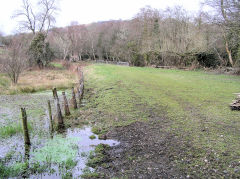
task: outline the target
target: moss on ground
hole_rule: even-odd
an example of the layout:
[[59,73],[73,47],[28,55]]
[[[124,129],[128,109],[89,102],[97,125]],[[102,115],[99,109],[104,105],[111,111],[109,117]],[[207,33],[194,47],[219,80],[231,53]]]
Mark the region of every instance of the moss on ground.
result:
[[93,140],[94,139],[96,139],[96,136],[95,135],[92,135],[88,137]]
[[108,161],[107,151],[110,149],[110,146],[105,144],[100,144],[98,145],[97,145],[94,151],[90,153],[88,163],[87,161],[87,166],[94,168],[95,168],[100,165],[102,165],[107,161]]

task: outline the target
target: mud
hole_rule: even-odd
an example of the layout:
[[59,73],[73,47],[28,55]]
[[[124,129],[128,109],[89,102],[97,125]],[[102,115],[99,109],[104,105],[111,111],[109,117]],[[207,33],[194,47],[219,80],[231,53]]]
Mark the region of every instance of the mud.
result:
[[125,127],[120,127],[108,133],[108,137],[116,139],[120,141],[120,145],[115,146],[111,148],[109,152],[110,156],[110,161],[107,166],[110,166],[107,168],[99,167],[98,171],[105,174],[106,178],[115,177],[142,178],[187,178],[181,171],[177,169],[174,160],[175,156],[181,151],[179,145],[181,145],[175,137],[165,132],[161,124],[158,121],[154,120],[149,123],[137,122]]

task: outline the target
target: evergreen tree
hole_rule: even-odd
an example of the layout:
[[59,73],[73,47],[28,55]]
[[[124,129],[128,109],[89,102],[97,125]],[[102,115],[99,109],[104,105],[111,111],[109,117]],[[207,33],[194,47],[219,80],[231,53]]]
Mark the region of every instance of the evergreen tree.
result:
[[52,50],[51,50],[48,42],[45,42],[45,38],[46,38],[44,34],[42,33],[38,33],[34,38],[31,43],[29,48],[30,60],[30,64],[36,64],[40,67],[38,68],[43,68],[47,66],[52,59],[53,58],[53,54]]

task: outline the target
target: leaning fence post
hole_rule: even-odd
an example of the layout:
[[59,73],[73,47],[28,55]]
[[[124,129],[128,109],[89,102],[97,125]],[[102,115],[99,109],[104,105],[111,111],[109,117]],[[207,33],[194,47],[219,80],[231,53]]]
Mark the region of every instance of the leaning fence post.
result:
[[60,129],[64,128],[63,116],[62,115],[60,106],[59,102],[59,98],[58,97],[56,88],[54,88],[53,91],[53,96],[54,98],[57,111],[57,115],[58,125],[58,129]]
[[51,136],[54,131],[53,124],[52,113],[50,100],[48,100],[48,108],[49,116],[50,128]]
[[65,116],[69,116],[70,114],[70,112],[67,99],[65,93],[66,92],[62,92],[64,102],[64,106]]
[[24,139],[25,145],[31,145],[30,140],[28,128],[27,123],[27,116],[25,108],[21,108],[22,118],[22,122],[24,135]]
[[72,102],[74,109],[77,109],[77,103],[75,94],[74,89],[74,87],[72,87]]

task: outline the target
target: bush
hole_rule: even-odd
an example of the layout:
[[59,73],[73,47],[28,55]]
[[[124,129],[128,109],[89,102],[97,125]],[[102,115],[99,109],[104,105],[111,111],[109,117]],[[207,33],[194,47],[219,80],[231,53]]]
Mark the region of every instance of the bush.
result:
[[149,65],[155,64],[158,65],[164,65],[162,60],[162,56],[160,52],[154,51],[149,51],[145,53],[144,54],[144,60],[148,66]]
[[132,63],[131,61],[132,65],[141,67],[145,66],[145,63],[144,56],[140,54],[136,54],[133,56]]
[[215,54],[211,52],[200,52],[202,53],[198,53],[197,56],[196,54],[197,60],[201,66],[210,68],[211,67],[215,68],[216,67],[219,65],[220,65],[220,61],[219,60]]

